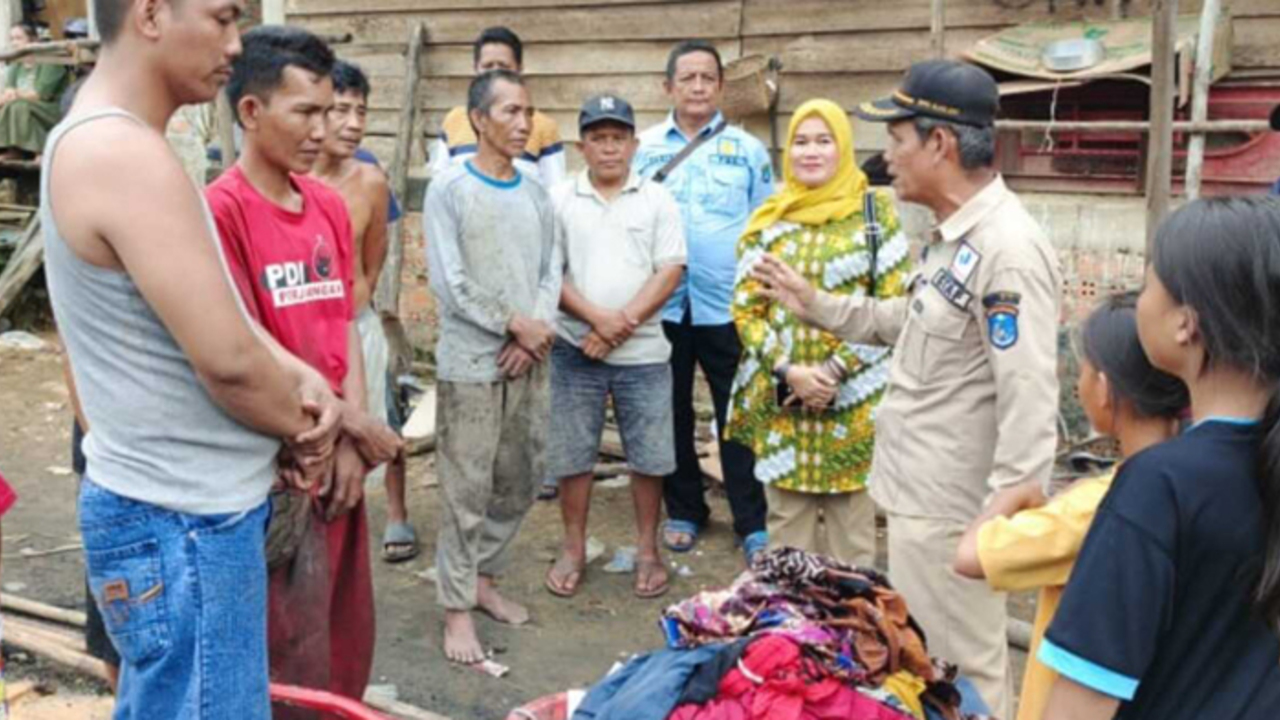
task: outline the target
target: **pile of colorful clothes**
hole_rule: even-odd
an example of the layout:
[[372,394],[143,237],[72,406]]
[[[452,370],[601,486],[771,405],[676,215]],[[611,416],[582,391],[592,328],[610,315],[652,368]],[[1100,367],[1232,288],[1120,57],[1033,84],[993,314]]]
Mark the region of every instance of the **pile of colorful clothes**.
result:
[[573,720],[957,720],[977,720],[985,710],[974,694],[958,688],[955,668],[927,655],[924,634],[910,616],[905,602],[876,570],[847,566],[820,555],[786,548],[769,551],[727,589],[704,592],[666,609],[662,622],[669,647],[631,660],[594,686],[573,715]]

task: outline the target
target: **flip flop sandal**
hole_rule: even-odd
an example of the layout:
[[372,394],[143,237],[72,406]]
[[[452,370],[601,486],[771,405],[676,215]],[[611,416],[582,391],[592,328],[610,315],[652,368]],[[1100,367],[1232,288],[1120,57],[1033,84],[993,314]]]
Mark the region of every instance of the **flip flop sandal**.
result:
[[648,560],[637,562],[635,573],[635,582],[633,586],[633,591],[636,597],[642,599],[653,599],[666,594],[670,588],[670,579],[668,574],[662,583],[657,587],[641,591],[640,584],[642,578],[651,578],[655,567],[665,571],[664,565],[659,561]]
[[[699,529],[695,523],[681,520],[668,519],[663,524],[663,542],[665,547],[674,552],[681,553],[686,553],[693,549],[697,542]],[[690,540],[683,542],[676,542],[671,539],[673,535],[687,535]]]
[[414,527],[407,521],[387,524],[382,541],[382,559],[388,563],[398,563],[407,561],[417,557],[420,552],[419,541]]
[[745,537],[742,542],[742,546],[745,560],[749,568],[753,566],[756,559],[768,549],[768,535],[767,531],[758,531]]
[[[557,568],[560,564],[558,559],[546,573],[544,580],[545,587],[552,594],[561,598],[571,598],[576,595],[581,585],[586,568],[585,564],[573,568],[568,574],[564,575],[562,581],[557,582],[554,576]],[[570,578],[574,578],[572,582],[568,582]]]

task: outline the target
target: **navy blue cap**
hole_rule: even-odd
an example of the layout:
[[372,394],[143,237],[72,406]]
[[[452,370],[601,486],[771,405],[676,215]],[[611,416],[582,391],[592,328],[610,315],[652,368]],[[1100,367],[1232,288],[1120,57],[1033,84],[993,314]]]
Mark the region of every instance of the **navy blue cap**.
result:
[[590,98],[583,104],[579,117],[579,132],[590,126],[603,121],[610,121],[620,123],[629,127],[634,130],[636,126],[632,107],[628,102],[620,97],[609,94],[602,94]]
[[993,125],[999,105],[999,94],[996,82],[986,71],[972,64],[948,60],[930,60],[912,65],[899,88],[889,97],[859,105],[853,112],[861,119],[876,122],[891,122],[918,116],[926,116],[977,127],[988,127]]

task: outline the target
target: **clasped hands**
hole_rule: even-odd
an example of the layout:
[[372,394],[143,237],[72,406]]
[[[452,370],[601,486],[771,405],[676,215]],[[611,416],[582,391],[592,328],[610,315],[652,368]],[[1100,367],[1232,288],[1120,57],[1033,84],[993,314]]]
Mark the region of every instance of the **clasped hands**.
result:
[[369,470],[395,458],[402,450],[403,440],[387,425],[362,411],[347,405],[332,392],[326,380],[317,373],[306,372],[299,389],[304,411],[315,420],[315,427],[286,441],[277,459],[278,482],[285,487],[308,492],[318,487],[316,494],[324,504],[326,520],[330,520],[355,508],[363,498],[363,482]]

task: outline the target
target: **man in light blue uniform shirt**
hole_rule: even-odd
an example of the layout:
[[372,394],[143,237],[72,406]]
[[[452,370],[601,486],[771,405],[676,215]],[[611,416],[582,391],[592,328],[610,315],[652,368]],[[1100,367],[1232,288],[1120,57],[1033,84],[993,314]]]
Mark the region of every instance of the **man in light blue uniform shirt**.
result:
[[[723,90],[723,66],[716,47],[701,40],[679,43],[670,54],[664,86],[675,107],[666,121],[642,133],[634,165],[641,177],[652,178],[695,138],[711,136],[667,175],[663,183],[680,205],[687,238],[688,271],[662,313],[664,330],[672,345],[673,392],[677,471],[665,479],[664,496],[669,519],[664,528],[664,543],[676,552],[691,550],[711,514],[704,495],[694,438],[693,386],[696,366],[701,366],[712,390],[717,428],[725,428],[727,408],[742,347],[729,312],[737,267],[737,243],[752,212],[773,192],[773,173],[768,152],[763,144],[740,127],[726,126],[718,106]],[[754,476],[752,455],[748,447],[720,440],[725,485],[737,535],[743,542],[748,559],[767,545],[765,496]]]

